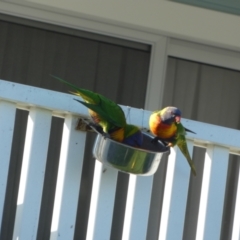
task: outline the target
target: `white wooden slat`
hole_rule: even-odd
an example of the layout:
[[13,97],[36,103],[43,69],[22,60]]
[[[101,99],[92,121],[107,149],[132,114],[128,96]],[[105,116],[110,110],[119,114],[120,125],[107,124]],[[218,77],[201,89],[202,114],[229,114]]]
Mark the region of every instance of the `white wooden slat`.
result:
[[[12,141],[13,134],[14,128],[15,115],[16,111],[16,107],[14,103],[0,101],[0,151],[1,155],[0,166],[0,222],[1,223],[3,212],[4,202],[7,183],[8,173],[10,160]],[[0,228],[1,228],[1,224],[0,224]]]
[[17,207],[14,230],[14,235],[13,239],[36,239],[38,224],[41,201],[44,178],[48,147],[51,123],[51,112],[47,110],[34,108],[30,110],[28,118],[27,128],[21,174],[19,190],[18,194]]
[[96,159],[95,166],[94,177],[93,182],[91,199],[89,217],[88,222],[87,235],[86,240],[106,240],[110,239],[113,212],[115,196],[117,179],[118,171],[110,167],[104,165]]
[[205,156],[204,169],[203,173],[201,191],[200,200],[198,218],[196,236],[196,240],[198,240],[203,239],[205,224],[206,217],[206,213],[208,197],[211,170],[213,150],[213,146],[211,147],[209,146],[206,152]]
[[205,240],[220,239],[221,228],[224,200],[226,183],[228,163],[228,157],[229,153],[227,149],[217,146],[208,146],[207,149],[205,159],[203,174],[200,203],[196,235],[196,240]]
[[235,206],[233,222],[232,235],[231,240],[240,240],[240,166],[239,168],[238,177],[237,190]]
[[66,115],[65,119],[63,131],[58,175],[57,183],[54,206],[52,222],[51,231],[51,240],[62,239],[73,239],[74,235],[75,227],[76,216],[78,204],[78,199],[79,193],[82,168],[85,148],[86,132],[78,131],[75,129],[78,118],[70,115]]
[[164,195],[163,200],[161,217],[160,222],[159,232],[159,236],[158,239],[161,240],[165,240],[167,236],[168,225],[169,217],[170,206],[172,193],[173,184],[174,178],[174,174],[176,162],[176,158],[177,150],[176,148],[172,148],[171,151],[171,153],[168,158],[168,162],[166,176],[164,191]]
[[127,201],[126,205],[124,223],[123,231],[122,240],[129,240],[133,239],[144,240],[146,239],[147,231],[148,221],[150,206],[153,180],[153,176],[148,176],[144,177],[142,176],[130,175],[129,182],[127,197]]
[[[163,202],[162,209],[158,240],[172,239],[181,239],[183,235],[186,207],[188,192],[190,173],[191,170],[186,159],[177,147],[173,147],[175,148],[171,148],[171,153],[168,159],[168,163],[166,177]],[[188,141],[188,149],[191,156],[193,149],[193,143]]]

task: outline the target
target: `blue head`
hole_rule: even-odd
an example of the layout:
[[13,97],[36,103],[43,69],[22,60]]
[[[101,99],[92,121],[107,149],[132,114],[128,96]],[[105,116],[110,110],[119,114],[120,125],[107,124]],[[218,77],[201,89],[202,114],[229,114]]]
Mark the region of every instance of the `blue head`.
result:
[[171,124],[171,123],[175,122],[179,123],[181,120],[181,112],[178,108],[171,106],[165,108],[162,115],[161,116],[162,121],[167,124]]

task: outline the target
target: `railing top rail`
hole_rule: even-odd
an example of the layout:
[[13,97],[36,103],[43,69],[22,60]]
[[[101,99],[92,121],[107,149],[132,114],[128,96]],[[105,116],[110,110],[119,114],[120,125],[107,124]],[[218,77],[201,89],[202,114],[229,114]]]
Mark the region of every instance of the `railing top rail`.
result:
[[[75,97],[71,94],[62,93],[55,91],[40,88],[17,83],[1,80],[0,81],[0,100],[15,102],[17,107],[23,109],[28,109],[31,107],[36,107],[48,109],[52,111],[54,116],[55,115],[62,117],[66,114],[78,115],[84,117],[88,116],[87,108],[72,99],[77,97]],[[195,145],[203,147],[209,144],[218,145],[223,146],[230,149],[230,151],[236,154],[240,154],[240,131],[233,129],[205,123],[186,119],[181,119],[184,126],[196,132],[196,134],[189,133],[187,137],[188,139],[193,140]],[[148,128],[148,120],[151,112],[147,110],[139,109],[126,106],[121,106],[125,112],[128,122],[135,124],[141,127]]]
[[26,110],[32,107],[37,107],[51,110],[56,115],[62,116],[65,114],[70,113],[74,115],[79,115],[80,112],[82,116],[83,115],[87,115],[87,109],[76,102],[76,104],[74,104],[72,95],[46,89],[31,86],[2,80],[0,80],[0,99],[7,101],[14,102],[17,104],[17,108],[26,109]]

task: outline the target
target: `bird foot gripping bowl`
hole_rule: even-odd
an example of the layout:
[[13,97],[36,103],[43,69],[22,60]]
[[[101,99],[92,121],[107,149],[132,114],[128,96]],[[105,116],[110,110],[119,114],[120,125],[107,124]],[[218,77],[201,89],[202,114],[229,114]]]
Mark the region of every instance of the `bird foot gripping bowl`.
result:
[[93,152],[94,157],[104,164],[113,167],[118,170],[126,173],[140,175],[144,176],[153,175],[156,171],[164,154],[169,154],[169,147],[167,147],[161,142],[152,143],[151,141],[153,138],[151,135],[145,132],[142,132],[143,136],[143,144],[141,148],[135,148],[115,141],[105,137],[99,133],[95,141]]

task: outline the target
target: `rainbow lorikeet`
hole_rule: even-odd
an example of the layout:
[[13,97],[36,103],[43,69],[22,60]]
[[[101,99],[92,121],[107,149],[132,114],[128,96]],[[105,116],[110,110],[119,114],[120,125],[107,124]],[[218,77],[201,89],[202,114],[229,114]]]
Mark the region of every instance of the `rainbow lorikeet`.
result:
[[167,143],[167,146],[173,147],[177,145],[187,160],[191,168],[193,174],[196,176],[196,172],[194,164],[191,158],[187,147],[187,143],[185,138],[186,132],[186,131],[194,133],[190,130],[184,127],[181,123],[181,112],[178,108],[170,106],[161,110],[153,112],[150,116],[149,120],[149,124],[150,130],[155,137],[152,142],[160,140]]
[[74,99],[88,108],[90,116],[95,124],[99,125],[102,129],[103,133],[107,135],[112,139],[119,142],[135,147],[141,147],[143,140],[142,132],[138,127],[133,125],[127,124],[124,112],[120,106],[114,102],[100,94],[91,91],[86,89],[79,88],[72,84],[56,76],[51,76],[62,82],[66,84],[75,90],[74,94],[81,97],[84,101],[78,99]]

